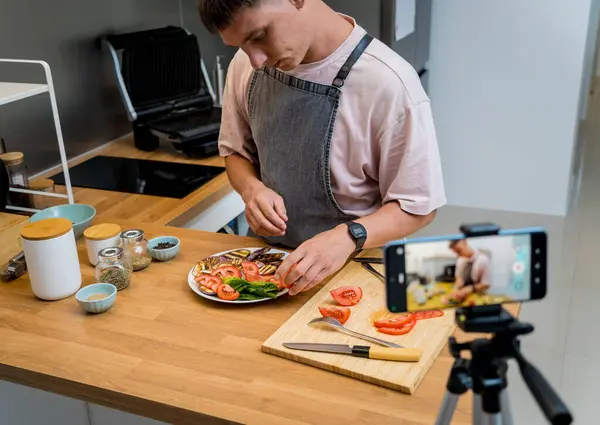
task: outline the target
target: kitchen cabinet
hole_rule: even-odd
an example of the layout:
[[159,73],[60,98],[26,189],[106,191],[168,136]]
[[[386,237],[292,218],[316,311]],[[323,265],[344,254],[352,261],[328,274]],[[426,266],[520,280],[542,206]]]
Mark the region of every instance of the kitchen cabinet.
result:
[[0,381],[0,407],[1,417],[0,422],[5,425],[89,425],[88,413],[85,402],[32,388],[19,385],[4,381]]
[[140,416],[94,404],[88,402],[89,416],[89,421],[90,425],[169,425],[169,424]]

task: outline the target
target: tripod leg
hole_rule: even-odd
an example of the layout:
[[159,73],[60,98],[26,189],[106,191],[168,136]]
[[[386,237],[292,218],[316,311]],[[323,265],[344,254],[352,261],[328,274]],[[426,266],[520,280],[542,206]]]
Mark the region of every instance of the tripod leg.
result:
[[512,417],[512,413],[510,405],[510,401],[508,393],[506,389],[501,392],[500,398],[502,419],[503,421],[503,425],[513,425]]
[[472,408],[473,416],[473,425],[487,425],[487,422],[483,422],[486,420],[484,416],[482,405],[482,401],[481,397],[477,394],[473,393],[473,404]]
[[435,425],[450,425],[452,419],[459,399],[460,395],[453,394],[447,391],[443,400],[442,405],[439,410]]

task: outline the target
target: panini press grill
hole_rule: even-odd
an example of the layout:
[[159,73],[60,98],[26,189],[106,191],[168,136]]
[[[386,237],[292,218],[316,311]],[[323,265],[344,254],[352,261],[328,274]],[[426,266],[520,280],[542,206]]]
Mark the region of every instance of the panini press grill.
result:
[[160,140],[171,142],[176,150],[192,156],[211,156],[218,152],[218,138],[221,120],[221,108],[215,107],[214,98],[206,70],[201,58],[197,37],[182,28],[171,26],[162,28],[123,34],[108,36],[102,39],[112,58],[120,92],[133,128],[135,146],[144,151],[152,151],[158,149]]

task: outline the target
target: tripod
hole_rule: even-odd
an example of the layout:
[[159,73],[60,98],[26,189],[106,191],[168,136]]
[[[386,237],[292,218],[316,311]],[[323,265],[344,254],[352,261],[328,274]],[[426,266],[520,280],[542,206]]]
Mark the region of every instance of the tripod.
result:
[[[521,352],[518,337],[533,332],[534,326],[520,322],[499,306],[487,306],[456,309],[456,323],[464,332],[490,333],[494,335],[491,339],[479,339],[465,343],[458,343],[453,336],[449,340],[450,351],[455,360],[447,385],[447,391],[437,417],[435,425],[450,425],[460,396],[471,390],[473,391],[473,425],[513,425],[509,403],[506,374],[508,369],[507,360],[513,359],[517,361],[522,376],[537,403],[552,425],[569,425],[573,420],[567,408],[540,372],[524,358]],[[471,351],[471,359],[466,359],[461,357],[462,351]]]

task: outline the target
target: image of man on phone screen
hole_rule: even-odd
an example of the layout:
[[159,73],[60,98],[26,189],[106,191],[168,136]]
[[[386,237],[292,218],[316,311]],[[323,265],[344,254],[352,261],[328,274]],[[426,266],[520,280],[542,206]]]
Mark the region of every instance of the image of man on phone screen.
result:
[[456,279],[453,293],[450,295],[449,300],[453,303],[459,303],[463,301],[470,295],[474,293],[485,294],[489,289],[491,285],[491,274],[490,259],[485,253],[470,246],[466,239],[450,241],[449,248],[458,256],[455,275]]

